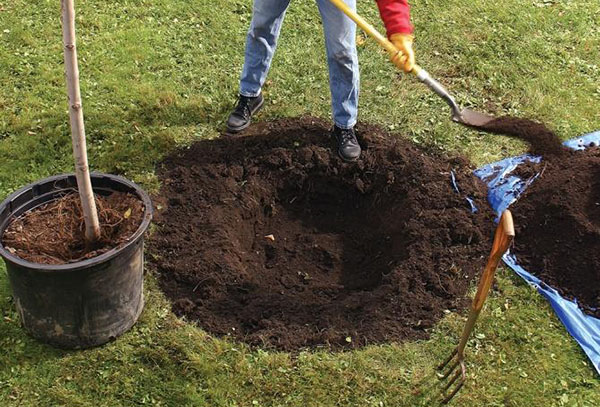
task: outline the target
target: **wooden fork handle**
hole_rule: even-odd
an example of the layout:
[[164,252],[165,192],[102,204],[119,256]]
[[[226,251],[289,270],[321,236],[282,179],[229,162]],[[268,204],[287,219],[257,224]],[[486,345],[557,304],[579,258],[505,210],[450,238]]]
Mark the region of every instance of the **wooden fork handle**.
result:
[[473,302],[473,309],[477,312],[481,310],[493,281],[496,270],[503,255],[507,251],[515,236],[514,226],[511,211],[505,210],[502,215],[499,223],[496,229],[492,249],[489,258],[479,283],[477,293]]

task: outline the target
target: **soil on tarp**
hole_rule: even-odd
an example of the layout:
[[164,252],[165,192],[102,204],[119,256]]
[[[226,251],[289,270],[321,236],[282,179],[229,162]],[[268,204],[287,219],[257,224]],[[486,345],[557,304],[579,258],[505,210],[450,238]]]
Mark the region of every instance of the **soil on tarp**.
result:
[[518,138],[530,144],[530,153],[543,156],[542,163],[526,163],[517,167],[512,173],[524,179],[530,179],[541,174],[511,208],[514,217],[516,233],[514,250],[520,263],[530,272],[559,291],[563,297],[575,300],[583,311],[600,318],[600,149],[595,146],[583,151],[574,151],[564,146],[558,136],[542,124],[526,119],[510,117],[501,117],[489,123],[486,127],[487,131]]
[[2,236],[2,245],[11,253],[23,259],[40,264],[57,265],[71,263],[99,256],[129,241],[141,224],[144,216],[144,205],[135,195],[119,192],[114,192],[107,197],[96,195],[96,202],[101,231],[101,237],[92,247],[86,246],[85,237],[85,227],[79,194],[71,193],[29,211],[12,221]]
[[515,250],[518,260],[527,270],[558,290],[564,297],[577,300],[580,307],[584,312],[600,318],[600,149],[595,147],[582,151],[569,151],[560,156],[546,159],[542,162],[543,172],[511,208],[515,221],[516,234],[515,243]]
[[[229,336],[253,345],[290,351],[308,347],[352,348],[368,344],[427,337],[429,328],[449,310],[457,310],[469,304],[465,294],[473,276],[481,272],[490,249],[494,217],[487,203],[485,186],[474,176],[467,160],[424,151],[401,137],[389,134],[375,126],[359,125],[357,129],[364,151],[357,163],[344,163],[336,156],[335,143],[328,135],[328,122],[308,117],[262,123],[250,127],[243,137],[201,141],[166,158],[159,170],[165,207],[158,218],[158,230],[150,237],[150,260],[159,272],[162,288],[172,300],[175,312],[193,320],[206,330],[220,336]],[[455,173],[460,192],[452,188],[451,171]],[[479,210],[473,214],[467,196],[473,199]]]

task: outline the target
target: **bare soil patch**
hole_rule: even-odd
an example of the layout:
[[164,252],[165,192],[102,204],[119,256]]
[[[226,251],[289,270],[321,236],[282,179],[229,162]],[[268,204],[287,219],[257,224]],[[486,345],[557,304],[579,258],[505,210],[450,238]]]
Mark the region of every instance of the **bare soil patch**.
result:
[[[457,310],[468,304],[465,294],[471,279],[481,271],[492,243],[493,215],[486,201],[485,186],[475,177],[467,161],[420,149],[406,140],[373,126],[360,125],[357,132],[365,151],[357,163],[345,164],[335,155],[334,141],[328,137],[329,125],[320,119],[306,117],[256,124],[241,137],[202,141],[165,159],[159,171],[165,208],[158,218],[159,228],[149,239],[151,259],[159,273],[162,288],[173,301],[175,312],[197,322],[201,327],[214,334],[233,337],[252,345],[287,350],[319,346],[351,348],[368,344],[428,337],[428,329],[449,310]],[[461,193],[453,189],[450,171],[454,171]],[[479,209],[473,214],[466,197],[472,198]]]

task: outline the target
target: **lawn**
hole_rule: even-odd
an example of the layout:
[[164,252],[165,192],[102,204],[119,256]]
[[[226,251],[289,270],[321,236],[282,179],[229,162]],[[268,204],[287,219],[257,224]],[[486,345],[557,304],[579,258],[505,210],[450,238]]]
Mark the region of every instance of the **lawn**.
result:
[[[450,313],[437,325],[428,341],[373,346],[353,352],[305,351],[295,355],[251,349],[241,343],[212,337],[196,326],[176,317],[159,289],[153,270],[148,270],[145,289],[147,305],[138,324],[117,341],[97,349],[77,352],[58,351],[31,339],[21,331],[3,265],[0,272],[0,406],[427,406],[437,386],[431,370],[456,344],[466,315]],[[82,93],[92,169],[121,174],[155,193],[160,185],[153,170],[163,155],[197,140],[219,136],[236,95],[238,77],[243,61],[244,36],[252,13],[250,0],[123,0],[116,2],[79,0],[77,21]],[[596,0],[412,0],[418,62],[451,89],[463,104],[490,112],[534,118],[547,123],[565,140],[600,128],[600,3]],[[502,270],[467,350],[469,382],[452,404],[459,406],[600,406],[600,379],[543,298],[507,270]],[[59,0],[0,0],[0,200],[24,184],[54,174],[73,171],[62,60]],[[374,43],[361,36],[359,51],[362,73],[360,120],[378,123],[420,144],[463,154],[479,165],[523,151],[525,146],[511,139],[475,132],[451,123],[447,106],[412,78],[397,73]],[[314,1],[292,1],[265,93],[267,103],[258,120],[309,114],[328,118],[330,109],[322,30]],[[381,28],[373,0],[361,0],[358,10]]]

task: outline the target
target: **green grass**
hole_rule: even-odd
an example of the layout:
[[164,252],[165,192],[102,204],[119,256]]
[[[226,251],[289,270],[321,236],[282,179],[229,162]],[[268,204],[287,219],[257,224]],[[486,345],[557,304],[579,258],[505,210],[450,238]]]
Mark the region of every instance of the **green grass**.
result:
[[[0,405],[5,406],[256,406],[426,406],[436,387],[430,371],[455,346],[465,315],[449,314],[433,331],[431,340],[378,346],[346,353],[304,352],[297,355],[248,349],[242,344],[213,337],[171,314],[169,303],[161,294],[151,269],[146,281],[147,306],[138,324],[116,342],[97,349],[78,352],[59,351],[33,341],[20,329],[4,268],[0,274]],[[164,154],[199,139],[218,136],[235,96],[243,58],[244,36],[251,14],[250,0],[125,0],[79,2],[77,16],[82,91],[92,169],[125,175],[152,191],[158,190],[153,168]],[[600,3],[596,0],[413,0],[417,60],[451,89],[463,104],[498,114],[507,113],[544,120],[565,139],[600,128]],[[505,269],[476,327],[477,333],[468,349],[469,382],[453,404],[459,406],[600,406],[600,379],[544,300]],[[0,199],[26,183],[72,169],[72,161],[63,75],[58,0],[0,0]],[[399,75],[370,40],[359,48],[362,69],[361,120],[382,123],[416,142],[467,155],[477,165],[523,151],[525,146],[506,138],[474,132],[451,123],[447,107],[412,78]],[[260,120],[310,113],[329,118],[330,107],[322,32],[314,1],[293,1],[265,92],[268,101]],[[369,20],[379,22],[373,0],[359,1],[359,9]]]

